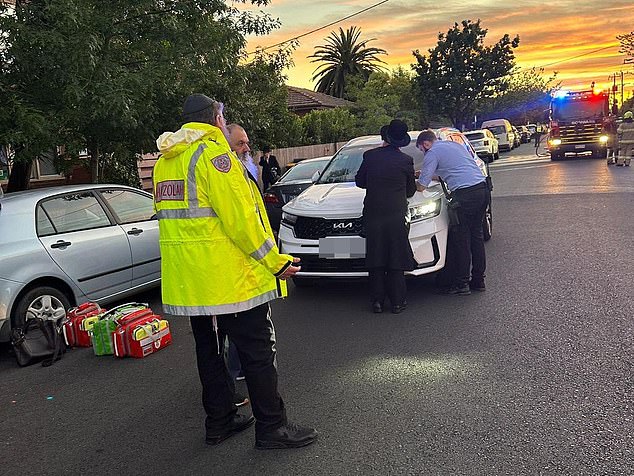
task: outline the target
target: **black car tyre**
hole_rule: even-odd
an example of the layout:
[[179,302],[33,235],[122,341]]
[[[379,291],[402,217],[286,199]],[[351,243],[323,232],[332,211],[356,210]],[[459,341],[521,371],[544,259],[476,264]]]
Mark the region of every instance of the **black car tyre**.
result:
[[499,152],[499,148],[495,153],[493,157],[493,160],[498,160],[500,157]]
[[554,152],[550,152],[552,162],[553,161],[558,161],[563,159],[564,155],[565,154],[558,151]]
[[488,241],[491,239],[492,235],[493,222],[491,205],[489,204],[486,209],[485,216],[483,222],[483,231],[484,241]]
[[21,297],[16,306],[12,318],[12,323],[13,327],[23,327],[27,320],[38,317],[45,319],[58,319],[65,317],[66,313],[71,306],[69,300],[66,295],[59,290],[55,288],[47,286],[39,286],[30,290]]

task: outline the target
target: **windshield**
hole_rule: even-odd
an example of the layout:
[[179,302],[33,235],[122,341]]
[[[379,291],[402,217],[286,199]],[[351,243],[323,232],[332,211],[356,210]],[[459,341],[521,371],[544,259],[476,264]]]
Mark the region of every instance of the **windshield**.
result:
[[487,127],[493,134],[497,135],[501,135],[506,134],[506,129],[504,125],[497,125],[495,126],[491,126]]
[[[345,146],[339,150],[330,162],[317,183],[333,183],[354,182],[356,174],[360,166],[363,159],[363,153],[367,150],[379,147],[379,143],[374,144]],[[412,157],[414,162],[414,170],[421,170],[423,159],[423,153],[415,147],[415,140],[412,140],[409,145],[399,149],[404,153]]]
[[483,139],[484,138],[484,134],[482,133],[466,133],[465,135],[470,141],[475,140]]
[[282,176],[278,183],[300,180],[308,180],[312,178],[313,174],[317,171],[321,172],[330,159],[323,159],[325,160],[306,162],[300,163],[291,168],[287,173]]
[[604,101],[600,100],[582,100],[578,101],[557,101],[553,103],[553,118],[558,120],[591,119],[602,118],[604,111]]

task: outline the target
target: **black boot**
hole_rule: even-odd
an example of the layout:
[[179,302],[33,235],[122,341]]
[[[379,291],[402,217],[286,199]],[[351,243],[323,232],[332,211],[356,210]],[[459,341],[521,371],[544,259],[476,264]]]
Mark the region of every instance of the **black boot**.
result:
[[317,432],[315,429],[303,427],[292,423],[288,423],[275,430],[256,437],[255,449],[277,449],[296,448],[306,446],[314,442],[317,437]]
[[248,428],[255,422],[255,418],[251,415],[248,416],[236,414],[232,422],[225,428],[219,431],[213,431],[207,430],[206,439],[206,443],[209,445],[216,445],[230,437]]

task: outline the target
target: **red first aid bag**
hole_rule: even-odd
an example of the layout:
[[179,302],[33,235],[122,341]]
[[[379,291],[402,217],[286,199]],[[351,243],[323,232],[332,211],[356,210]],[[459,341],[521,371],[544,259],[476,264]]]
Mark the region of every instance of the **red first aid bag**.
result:
[[105,312],[97,303],[91,302],[86,302],[77,307],[71,309],[67,312],[66,319],[63,328],[64,337],[67,345],[71,347],[91,347],[90,329],[93,323],[99,319],[99,316]]
[[171,344],[172,339],[168,321],[155,314],[149,309],[134,312],[126,316],[120,320],[114,334],[114,352],[117,357],[124,357],[129,356],[137,358],[143,358]]

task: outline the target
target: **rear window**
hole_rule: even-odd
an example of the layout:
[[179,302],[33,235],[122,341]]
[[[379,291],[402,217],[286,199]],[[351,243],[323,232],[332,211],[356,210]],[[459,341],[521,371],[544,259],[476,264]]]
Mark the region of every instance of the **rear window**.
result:
[[484,133],[466,133],[465,136],[470,140],[476,140],[483,139],[484,137]]
[[506,130],[505,126],[501,125],[496,125],[498,126],[491,126],[487,127],[492,133],[497,135],[506,134]]
[[327,160],[311,162],[301,162],[297,165],[292,168],[282,177],[278,183],[282,183],[290,181],[301,180],[307,180],[311,178],[316,171],[322,171],[330,159]]

